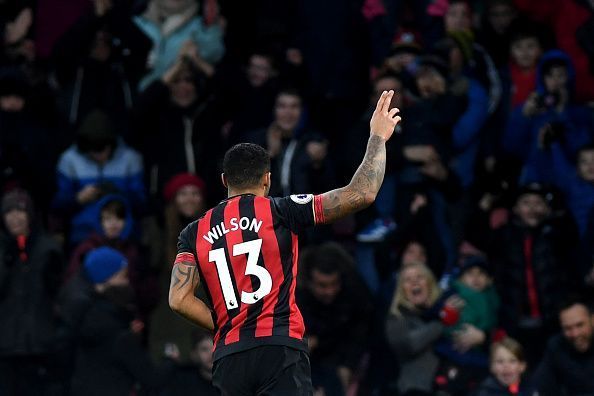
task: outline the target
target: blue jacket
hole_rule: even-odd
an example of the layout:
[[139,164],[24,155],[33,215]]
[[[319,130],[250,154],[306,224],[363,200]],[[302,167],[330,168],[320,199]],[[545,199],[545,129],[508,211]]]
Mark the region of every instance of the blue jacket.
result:
[[134,227],[134,222],[131,209],[126,198],[118,194],[109,194],[104,196],[96,202],[90,204],[86,210],[84,210],[84,215],[78,216],[73,224],[74,229],[83,231],[87,235],[93,232],[101,236],[105,236],[101,223],[101,210],[110,202],[116,200],[122,202],[126,208],[126,212],[125,225],[119,238],[123,240],[130,238]]
[[453,159],[452,166],[460,179],[462,187],[465,188],[471,185],[474,179],[475,162],[479,147],[481,130],[488,116],[489,106],[489,97],[487,92],[477,80],[471,78],[467,95],[468,99],[468,104],[466,109],[454,126],[452,131]]
[[164,36],[160,28],[153,22],[141,16],[136,16],[132,19],[136,25],[144,34],[150,38],[153,43],[153,48],[148,60],[155,60],[152,69],[140,82],[140,89],[143,90],[152,82],[160,78],[175,62],[178,56],[180,49],[186,41],[190,40],[195,42],[199,49],[200,56],[207,62],[213,64],[219,61],[224,55],[223,31],[217,23],[210,26],[205,26],[201,17],[194,17],[167,36]]
[[111,159],[102,167],[88,157],[78,151],[75,145],[66,150],[60,158],[57,171],[58,191],[53,202],[54,208],[67,212],[75,213],[72,219],[72,225],[70,241],[75,244],[81,242],[95,229],[98,217],[97,210],[98,201],[82,206],[76,201],[76,194],[86,186],[93,185],[103,188],[106,192],[117,193],[123,196],[135,210],[141,211],[146,203],[146,193],[143,178],[143,170],[142,159],[138,153],[120,142],[114,151]]
[[[541,113],[530,117],[525,117],[522,112],[522,105],[516,107],[511,113],[504,136],[503,147],[505,151],[523,160],[524,166],[522,171],[521,182],[536,181],[547,183],[553,183],[549,176],[540,171],[538,158],[539,154],[538,139],[540,130],[547,124],[558,123],[564,127],[563,149],[569,158],[574,158],[579,148],[593,140],[590,132],[591,120],[589,112],[586,108],[571,104],[571,101],[561,113],[554,109],[548,109]],[[571,61],[567,55],[557,49],[545,53],[540,63],[537,76],[537,89],[538,93],[544,93],[544,79],[542,73],[542,67],[544,63],[553,59],[560,59],[566,63],[569,76],[567,87],[571,98],[575,88],[575,72]]]
[[568,206],[578,226],[580,235],[583,236],[586,230],[590,211],[594,206],[594,183],[588,182],[581,178],[578,174],[574,165],[568,161],[567,156],[560,144],[556,142],[552,144],[550,150],[541,150],[535,161],[535,168],[539,170],[538,174],[528,173],[525,175],[527,182],[538,181],[539,177],[543,175],[562,191]]

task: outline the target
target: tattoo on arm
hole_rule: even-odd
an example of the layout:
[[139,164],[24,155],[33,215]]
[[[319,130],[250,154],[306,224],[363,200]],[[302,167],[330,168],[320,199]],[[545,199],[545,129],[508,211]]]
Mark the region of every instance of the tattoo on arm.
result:
[[363,161],[355,173],[349,185],[323,194],[322,199],[325,222],[331,222],[347,215],[358,211],[370,205],[380,188],[384,177],[386,160],[386,153],[385,142],[380,136],[372,135],[369,139],[366,152]]
[[179,290],[184,288],[188,283],[188,282],[192,281],[192,286],[195,285],[197,272],[195,266],[185,265],[185,270],[179,265],[175,265],[173,269],[172,276],[172,288],[177,288]]

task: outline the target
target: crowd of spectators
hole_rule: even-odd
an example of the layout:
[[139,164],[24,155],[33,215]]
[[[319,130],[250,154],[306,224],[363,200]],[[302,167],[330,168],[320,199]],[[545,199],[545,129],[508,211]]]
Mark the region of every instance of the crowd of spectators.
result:
[[272,156],[272,196],[323,192],[347,183],[364,154],[373,106],[382,90],[396,90],[392,105],[401,109],[402,122],[387,146],[387,167],[383,185],[373,206],[350,218],[300,234],[301,272],[296,296],[305,320],[316,396],[355,395],[594,395],[594,127],[594,0],[0,0],[0,395],[211,395],[212,337],[171,313],[166,299],[178,232],[226,196],[220,180],[222,154],[237,141],[259,143]]

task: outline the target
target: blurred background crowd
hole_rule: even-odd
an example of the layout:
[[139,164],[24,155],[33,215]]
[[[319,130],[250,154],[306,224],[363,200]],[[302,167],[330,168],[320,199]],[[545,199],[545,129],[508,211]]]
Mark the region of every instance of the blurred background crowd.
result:
[[394,89],[403,120],[387,147],[388,163],[383,186],[373,207],[350,218],[301,234],[301,277],[296,295],[308,331],[315,395],[594,395],[594,141],[594,0],[0,0],[0,377],[0,395],[211,395],[212,337],[175,316],[167,305],[167,289],[179,231],[226,195],[220,181],[222,154],[236,142],[255,142],[266,148],[272,159],[272,196],[322,192],[347,184],[365,152],[371,112],[381,91]]

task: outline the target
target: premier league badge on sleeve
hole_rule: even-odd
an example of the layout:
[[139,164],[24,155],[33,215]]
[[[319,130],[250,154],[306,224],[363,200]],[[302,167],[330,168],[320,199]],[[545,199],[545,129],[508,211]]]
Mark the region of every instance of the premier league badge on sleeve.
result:
[[313,197],[313,195],[311,194],[299,194],[295,195],[291,195],[290,198],[293,201],[298,204],[306,204],[312,201]]

